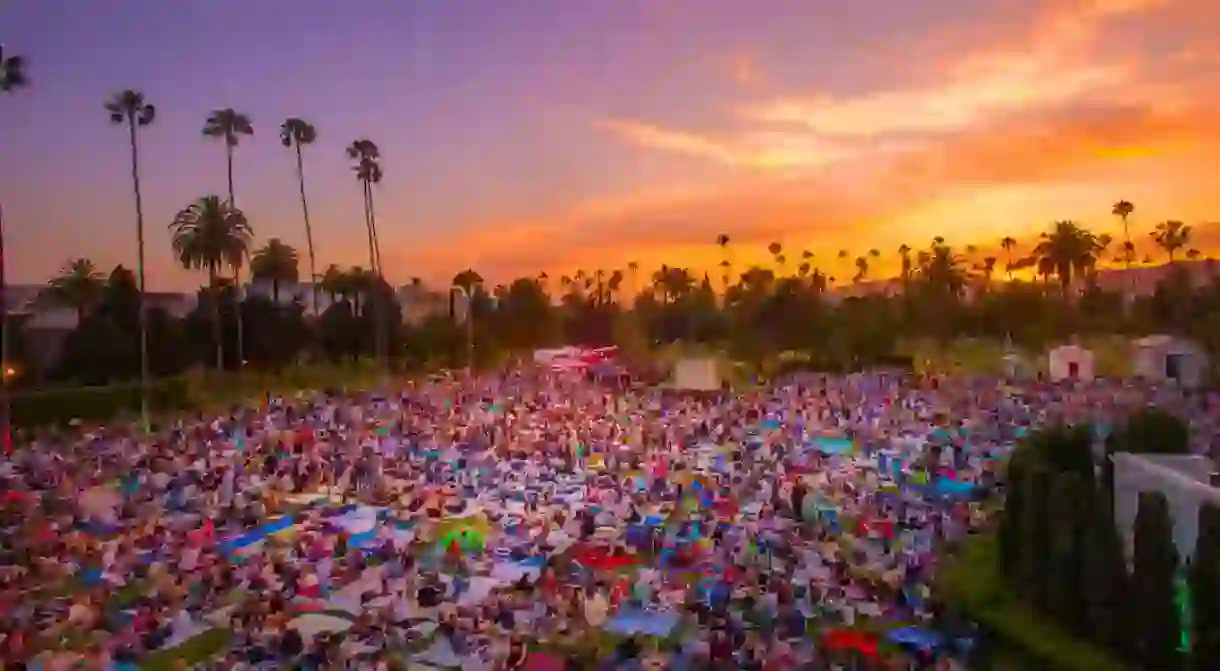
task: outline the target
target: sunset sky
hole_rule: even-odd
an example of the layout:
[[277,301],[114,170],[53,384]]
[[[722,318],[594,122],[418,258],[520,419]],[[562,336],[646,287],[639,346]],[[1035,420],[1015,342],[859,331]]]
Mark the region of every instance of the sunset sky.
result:
[[137,87],[158,107],[159,119],[141,138],[151,287],[185,289],[203,279],[173,266],[166,226],[192,198],[225,190],[224,147],[199,135],[210,110],[231,106],[252,118],[257,133],[236,150],[237,199],[262,240],[278,236],[305,251],[293,156],[278,143],[278,127],[285,117],[301,116],[318,126],[320,141],[306,152],[306,173],[320,264],[367,265],[360,192],[342,149],[360,136],[380,144],[385,175],[376,200],[385,268],[394,283],[416,276],[438,282],[471,265],[495,282],[523,274],[621,268],[634,259],[645,271],[666,263],[704,270],[719,261],[716,234],[730,234],[735,265],[763,261],[767,242],[780,241],[794,260],[806,248],[831,275],[851,273],[836,251],[878,248],[889,261],[900,243],[921,246],[938,233],[957,246],[993,247],[1004,234],[1030,239],[1056,219],[1075,219],[1097,231],[1119,232],[1109,206],[1121,198],[1136,204],[1132,225],[1142,252],[1154,222],[1175,218],[1197,226],[1195,248],[1219,253],[1220,194],[1220,1],[1190,0],[348,0],[9,0],[0,5],[0,43],[28,58],[32,88],[0,99],[0,193],[7,224],[10,277],[17,282],[42,282],[68,257],[88,256],[104,267],[135,262],[134,218],[125,130],[110,126],[101,104],[112,91]]

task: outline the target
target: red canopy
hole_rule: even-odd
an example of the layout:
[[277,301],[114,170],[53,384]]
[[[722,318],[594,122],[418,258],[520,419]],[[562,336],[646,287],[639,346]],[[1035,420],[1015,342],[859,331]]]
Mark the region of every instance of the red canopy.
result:
[[611,556],[607,548],[586,546],[575,549],[571,555],[573,560],[586,567],[595,570],[613,570],[624,567],[634,566],[642,563],[638,558],[631,556]]
[[876,659],[878,652],[876,639],[871,636],[861,632],[843,629],[832,629],[826,632],[824,639],[826,646],[832,650],[855,650],[872,659]]

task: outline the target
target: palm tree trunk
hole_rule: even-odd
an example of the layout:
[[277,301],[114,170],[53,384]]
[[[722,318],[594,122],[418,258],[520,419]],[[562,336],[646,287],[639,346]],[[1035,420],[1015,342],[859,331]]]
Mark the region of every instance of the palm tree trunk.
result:
[[377,233],[375,215],[375,207],[372,184],[366,183],[368,208],[368,222],[373,253],[374,275],[375,284],[373,289],[374,311],[373,317],[375,330],[374,337],[374,345],[376,357],[384,370],[388,368],[388,340],[386,306],[383,305],[383,298],[380,294],[380,286],[384,278],[381,262],[379,243]]
[[316,272],[316,263],[315,252],[305,186],[305,180],[303,170],[303,159],[300,144],[296,143],[297,164],[298,180],[306,234],[312,296],[312,306],[315,317],[319,315],[319,297],[318,278]]
[[373,325],[373,358],[377,361],[379,353],[378,345],[379,339],[376,314],[379,308],[378,293],[376,289],[377,268],[376,263],[376,250],[371,213],[371,185],[366,179],[363,183],[364,210],[369,252],[369,259],[374,286],[370,289],[365,301],[366,305],[371,312],[370,319]]
[[[240,267],[234,266],[235,308],[237,352],[237,367],[239,371],[245,366],[244,345],[244,324],[243,309],[244,295],[240,279]],[[234,190],[233,167],[233,145],[226,142],[227,178],[230,206],[236,209]]]
[[137,276],[139,293],[138,314],[141,397],[141,414],[145,430],[149,429],[150,366],[148,348],[147,307],[146,302],[145,252],[144,224],[138,162],[137,125],[134,116],[129,116],[129,133],[131,154],[132,174],[137,224]]
[[224,372],[224,361],[223,335],[221,325],[220,300],[221,296],[218,284],[218,270],[215,263],[211,263],[208,268],[209,278],[209,289],[212,299],[212,330],[215,343],[217,372]]

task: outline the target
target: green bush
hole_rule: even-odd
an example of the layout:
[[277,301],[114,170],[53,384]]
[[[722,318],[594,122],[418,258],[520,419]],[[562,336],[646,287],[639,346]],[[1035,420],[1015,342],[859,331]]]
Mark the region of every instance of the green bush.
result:
[[[138,384],[126,383],[103,386],[69,387],[30,391],[14,394],[11,400],[11,416],[13,425],[26,428],[66,424],[75,419],[86,422],[103,421],[140,413],[141,390]],[[181,409],[189,406],[191,400],[185,380],[178,378],[167,378],[155,381],[150,390],[149,408],[157,412]]]
[[1190,429],[1188,424],[1176,415],[1155,407],[1150,407],[1135,413],[1111,435],[1107,443],[1107,450],[1113,453],[1123,453],[1187,454],[1190,450]]
[[[275,372],[249,371],[219,375],[193,375],[157,379],[152,383],[149,408],[153,413],[171,412],[196,407],[207,407],[256,397],[266,393],[283,394],[303,389],[314,389],[374,386],[382,375],[374,363],[364,361],[345,366],[324,365],[292,366]],[[86,422],[100,422],[141,413],[139,383],[124,383],[104,386],[65,387],[22,392],[12,395],[12,424],[17,427],[32,428],[66,424],[76,419]]]

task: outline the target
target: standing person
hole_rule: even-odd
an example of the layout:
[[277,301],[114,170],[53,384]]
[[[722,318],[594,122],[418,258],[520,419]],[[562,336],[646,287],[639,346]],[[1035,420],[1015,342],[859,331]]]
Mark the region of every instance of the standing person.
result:
[[791,504],[793,513],[797,520],[802,523],[804,522],[804,513],[803,504],[808,492],[807,486],[802,478],[798,477],[795,482],[791,492]]

